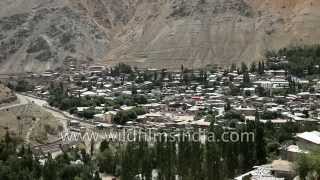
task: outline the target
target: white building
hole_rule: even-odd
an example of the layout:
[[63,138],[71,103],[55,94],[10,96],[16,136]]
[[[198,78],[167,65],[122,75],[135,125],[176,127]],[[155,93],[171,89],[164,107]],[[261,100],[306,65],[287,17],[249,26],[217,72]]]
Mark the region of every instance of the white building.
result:
[[297,141],[297,145],[301,148],[305,150],[315,150],[320,148],[320,132],[318,131],[314,131],[310,132],[299,133],[296,135]]

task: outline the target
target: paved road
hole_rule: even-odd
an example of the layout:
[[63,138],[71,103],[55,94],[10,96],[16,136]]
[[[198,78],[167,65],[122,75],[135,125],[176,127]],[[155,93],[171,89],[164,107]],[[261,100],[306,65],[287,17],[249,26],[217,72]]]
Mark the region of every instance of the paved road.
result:
[[[67,118],[62,112],[58,112],[47,108],[42,108],[44,109],[48,112],[52,114],[55,117],[60,120],[63,125],[64,129],[67,129],[67,122],[68,120],[72,120],[72,118]],[[29,96],[25,96],[20,94],[20,96],[21,96],[38,105],[42,107],[43,107],[48,105],[47,101],[36,98],[31,97]],[[94,128],[95,126],[88,122],[83,121],[79,119],[81,126],[88,128]],[[69,115],[70,117],[73,115]]]
[[[16,94],[18,101],[18,103],[16,104],[14,104],[6,106],[0,108],[0,112],[1,111],[14,108],[21,106],[24,106],[31,103],[31,100],[30,100],[24,96],[19,94]],[[30,141],[30,136],[32,131],[39,120],[39,118],[37,121],[33,123],[31,128],[28,131],[25,137],[26,142],[29,143]]]
[[51,114],[60,121],[63,126],[63,127],[66,131],[67,127],[67,121],[64,115],[60,113],[43,107],[43,106],[48,104],[47,103],[46,101],[35,98],[34,98],[27,96],[26,96],[19,94],[19,96],[20,96],[27,99],[29,101],[39,106],[43,109]]
[[29,104],[31,101],[30,101],[24,96],[17,94],[16,93],[17,98],[19,102],[19,103],[6,106],[0,108],[0,112],[1,111],[17,107]]
[[[44,110],[51,114],[57,119],[58,119],[63,126],[63,127],[66,131],[68,128],[67,123],[68,121],[63,114],[43,107],[44,105],[48,105],[46,101],[31,97],[19,94],[20,97],[25,99],[29,102],[31,102],[39,106]],[[63,152],[61,150],[59,145],[63,143],[59,141],[59,142],[54,143],[46,145],[41,145],[41,150],[45,153],[51,152],[53,156],[54,157],[55,157]],[[69,142],[72,143],[69,145],[73,145],[73,142]]]

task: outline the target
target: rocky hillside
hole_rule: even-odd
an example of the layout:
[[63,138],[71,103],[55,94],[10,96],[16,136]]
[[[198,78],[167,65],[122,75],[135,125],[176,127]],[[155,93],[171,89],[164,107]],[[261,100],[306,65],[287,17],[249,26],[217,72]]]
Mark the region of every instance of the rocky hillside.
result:
[[109,64],[124,62],[143,67],[172,68],[179,68],[181,64],[194,68],[211,64],[227,65],[233,63],[248,62],[261,59],[265,50],[276,49],[290,45],[320,43],[320,10],[320,2],[316,0],[1,0],[0,5],[0,64],[2,72],[25,71],[42,71],[47,69],[60,67],[65,59],[71,58],[80,61],[95,61]]
[[0,54],[1,70],[6,72],[37,71],[43,71],[49,69],[53,69],[61,66],[66,58],[73,58],[82,61],[89,61],[102,59],[106,52],[109,40],[110,39],[97,22],[92,18],[81,14],[79,10],[73,9],[71,5],[68,1],[62,0],[2,0],[0,3],[0,42]]

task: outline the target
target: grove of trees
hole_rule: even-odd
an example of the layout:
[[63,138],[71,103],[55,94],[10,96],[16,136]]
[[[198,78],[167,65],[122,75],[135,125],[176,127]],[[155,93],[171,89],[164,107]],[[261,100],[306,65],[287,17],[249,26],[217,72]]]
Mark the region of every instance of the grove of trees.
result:
[[[206,141],[206,142],[182,140],[183,133],[178,135],[176,141],[165,140],[165,136],[158,136],[156,141],[152,143],[145,141],[128,142],[120,147],[114,148],[114,146],[105,141],[101,143],[100,153],[97,157],[100,170],[102,172],[119,176],[121,180],[133,180],[139,177],[147,180],[151,180],[152,176],[157,174],[159,180],[174,180],[176,175],[185,180],[216,180],[229,179],[252,168],[253,165],[263,164],[267,162],[267,158],[264,140],[264,131],[262,125],[258,121],[250,123],[247,127],[239,128],[236,132],[256,132],[255,141],[230,142],[214,141]],[[214,126],[214,121],[210,127],[210,131],[215,133],[216,137],[221,136],[224,131],[220,126]]]
[[[9,136],[8,132],[4,139],[0,143],[0,179],[3,180],[100,180],[99,174],[95,169],[94,164],[89,155],[85,151],[77,149],[71,150],[60,155],[54,159],[52,158],[51,154],[47,154],[46,160],[42,163],[38,157],[34,154],[29,146],[25,146],[18,140]],[[80,159],[83,163],[76,164],[72,162]]]
[[316,74],[320,74],[320,45],[315,45],[311,46],[306,46],[292,47],[280,49],[279,51],[270,51],[266,53],[266,57],[269,59],[273,57],[283,58],[284,56],[288,63],[289,64],[281,64],[277,65],[278,67],[273,66],[273,68],[282,68],[286,69],[291,73],[294,75],[299,76],[312,75]]

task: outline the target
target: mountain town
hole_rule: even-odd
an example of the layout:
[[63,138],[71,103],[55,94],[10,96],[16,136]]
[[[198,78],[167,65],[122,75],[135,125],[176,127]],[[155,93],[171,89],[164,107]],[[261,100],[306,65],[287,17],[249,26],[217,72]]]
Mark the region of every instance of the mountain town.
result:
[[319,0],[0,0],[0,180],[242,180],[320,180],[320,41]]
[[[320,136],[320,79],[316,78],[319,71],[319,46],[301,48],[283,49],[277,52],[267,52],[265,61],[249,64],[231,65],[228,69],[213,65],[202,69],[189,69],[181,65],[181,70],[171,71],[164,69],[141,69],[121,63],[112,67],[100,65],[80,64],[72,60],[64,62],[66,68],[60,71],[47,71],[41,74],[27,73],[3,78],[2,82],[15,91],[19,101],[26,100],[26,106],[35,106],[54,117],[42,119],[32,115],[33,123],[19,122],[18,129],[8,127],[4,128],[7,143],[11,137],[28,145],[29,159],[31,152],[36,158],[37,163],[44,163],[43,168],[47,168],[49,159],[53,163],[65,163],[66,168],[83,168],[92,173],[90,178],[133,179],[256,179],[264,178],[281,179],[305,179],[318,177]],[[104,136],[108,133],[122,132],[134,136],[134,130],[141,132],[162,132],[150,142],[151,135],[133,142],[124,140],[117,136]],[[181,136],[186,132],[194,138],[203,139],[198,141],[181,141]],[[72,170],[64,169],[60,173],[56,172],[51,175],[57,179],[64,179],[63,172],[68,173]],[[41,133],[30,124],[38,123],[44,127]],[[214,132],[216,137],[215,141],[210,141],[208,132]],[[28,117],[21,116],[12,121],[27,121]],[[11,105],[2,107],[1,111],[12,111]],[[92,138],[92,133],[98,134],[103,138]],[[170,141],[166,139],[165,135],[174,135]],[[74,171],[76,177],[87,179]],[[33,166],[25,171],[36,171]],[[31,177],[36,178],[45,176],[39,174]],[[302,65],[298,58],[305,58]],[[9,176],[2,169],[3,177]],[[32,132],[24,132],[27,127]],[[67,131],[64,137],[58,136]],[[91,138],[84,139],[89,133]],[[20,149],[22,145],[16,145]]]

